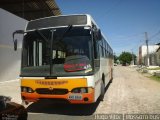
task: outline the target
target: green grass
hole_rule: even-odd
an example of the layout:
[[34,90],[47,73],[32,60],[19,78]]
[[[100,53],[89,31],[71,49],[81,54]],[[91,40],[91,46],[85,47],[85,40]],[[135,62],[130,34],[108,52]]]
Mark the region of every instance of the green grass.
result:
[[160,77],[158,76],[149,76],[149,78],[160,82]]
[[160,67],[156,67],[158,68],[146,68],[149,70],[160,70]]

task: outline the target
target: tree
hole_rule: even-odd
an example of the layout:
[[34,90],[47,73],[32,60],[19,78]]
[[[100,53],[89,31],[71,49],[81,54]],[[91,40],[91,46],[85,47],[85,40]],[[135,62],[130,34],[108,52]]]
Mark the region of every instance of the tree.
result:
[[132,54],[128,52],[122,52],[119,57],[119,60],[122,62],[120,63],[127,65],[125,64],[130,64],[132,60]]
[[114,63],[116,63],[118,59],[118,58],[115,54],[114,56]]

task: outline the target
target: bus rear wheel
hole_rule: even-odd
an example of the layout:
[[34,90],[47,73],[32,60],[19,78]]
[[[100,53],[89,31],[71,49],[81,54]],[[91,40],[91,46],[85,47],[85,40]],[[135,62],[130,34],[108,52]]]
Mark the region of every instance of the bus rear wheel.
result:
[[104,100],[105,90],[105,85],[103,81],[101,81],[101,93],[99,98],[101,102],[102,101]]

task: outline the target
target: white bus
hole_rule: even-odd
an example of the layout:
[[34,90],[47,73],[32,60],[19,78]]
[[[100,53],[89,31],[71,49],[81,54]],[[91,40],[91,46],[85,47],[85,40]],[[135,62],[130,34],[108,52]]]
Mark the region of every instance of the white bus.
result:
[[96,102],[98,98],[103,99],[105,92],[105,88],[112,79],[113,69],[113,51],[112,49],[105,39],[97,25],[90,15],[86,14],[82,14],[78,15],[71,15],[55,16],[38,19],[29,21],[26,27],[25,31],[16,31],[12,34],[16,51],[17,40],[14,40],[14,35],[18,33],[23,33],[24,35],[22,51],[21,71],[20,75],[21,79],[21,92],[22,100],[26,102],[35,102],[41,99],[50,99],[66,101],[72,104],[87,104]]

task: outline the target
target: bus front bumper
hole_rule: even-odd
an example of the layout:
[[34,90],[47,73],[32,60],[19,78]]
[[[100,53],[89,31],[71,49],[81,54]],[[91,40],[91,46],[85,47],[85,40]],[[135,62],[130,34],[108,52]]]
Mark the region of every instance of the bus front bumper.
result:
[[34,102],[41,99],[62,99],[67,101],[72,104],[84,104],[91,103],[95,102],[94,97],[94,88],[90,86],[88,86],[87,79],[85,78],[74,78],[48,79],[31,79],[27,78],[25,79],[21,79],[21,92],[22,100]]
[[39,94],[35,92],[33,93],[21,92],[22,100],[26,101],[27,102],[37,102],[39,100],[44,99],[48,99],[56,101],[57,99],[57,103],[60,99],[61,100],[65,101],[71,104],[88,104],[96,102],[94,100],[94,90],[92,87],[92,91],[89,92],[91,93],[73,93],[69,92],[68,94],[62,95],[53,95]]

